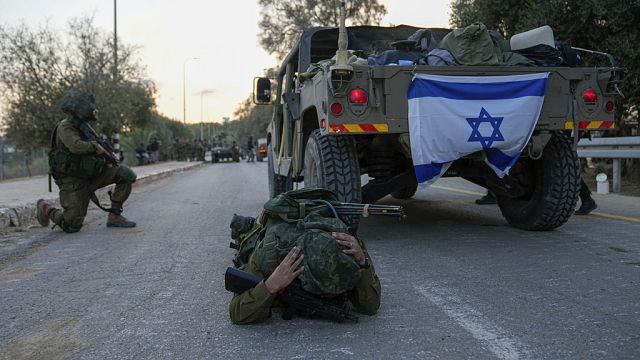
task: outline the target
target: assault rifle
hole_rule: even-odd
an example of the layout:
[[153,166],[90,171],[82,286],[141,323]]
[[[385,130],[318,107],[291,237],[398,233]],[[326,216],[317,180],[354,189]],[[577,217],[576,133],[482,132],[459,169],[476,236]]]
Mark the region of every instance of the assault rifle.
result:
[[[97,155],[116,167],[118,164],[118,160],[115,156],[113,147],[109,141],[101,138],[91,127],[87,122],[83,121],[79,126],[80,131],[86,140],[96,142],[107,152]],[[104,211],[111,213],[119,214],[123,209],[108,208],[103,206],[100,202],[95,193],[95,189],[92,190],[89,179],[84,179],[85,184],[89,193],[90,200],[97,206]],[[111,197],[111,191],[108,192],[110,199]]]
[[[339,322],[358,322],[358,317],[352,314],[347,308],[346,303],[323,298],[305,291],[298,281],[294,281],[288,286],[280,291],[278,295],[289,307],[283,314],[283,319],[287,320],[291,319],[292,313],[288,311],[290,309],[297,314],[306,317],[316,316]],[[254,274],[237,269],[232,267],[228,267],[225,274],[225,289],[235,293],[240,294],[247,290],[253,288],[264,279]]]
[[[401,206],[353,203],[335,202],[330,202],[322,200],[314,200],[318,204],[326,205],[332,212],[337,219],[340,216],[361,216],[366,217],[374,215],[379,216],[394,216],[404,220],[406,217],[404,210]],[[256,220],[254,217],[246,217],[234,214],[230,226],[232,233],[232,239],[237,240],[241,234],[248,232],[253,226]]]
[[89,141],[95,141],[107,152],[102,154],[98,155],[112,165],[117,166],[118,164],[118,160],[115,156],[115,152],[111,143],[107,140],[101,138],[91,127],[87,122],[84,121],[80,123],[79,129],[83,136]]

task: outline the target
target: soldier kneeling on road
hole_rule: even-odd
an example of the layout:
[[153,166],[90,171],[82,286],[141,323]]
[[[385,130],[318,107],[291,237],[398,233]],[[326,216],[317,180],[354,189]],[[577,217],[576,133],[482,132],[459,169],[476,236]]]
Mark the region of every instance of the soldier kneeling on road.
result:
[[[57,125],[52,135],[49,157],[50,173],[59,188],[60,203],[63,209],[56,209],[41,199],[37,202],[37,219],[42,226],[47,226],[51,220],[69,234],[81,230],[90,200],[102,209],[108,212],[107,227],[136,227],[135,223],[121,216],[123,204],[129,196],[137,176],[129,167],[118,164],[117,159],[109,144],[99,138],[87,123],[98,119],[94,96],[86,93],[70,97],[61,107],[67,117]],[[102,208],[95,194],[95,190],[116,183],[114,194],[110,193],[111,201],[111,208]]]

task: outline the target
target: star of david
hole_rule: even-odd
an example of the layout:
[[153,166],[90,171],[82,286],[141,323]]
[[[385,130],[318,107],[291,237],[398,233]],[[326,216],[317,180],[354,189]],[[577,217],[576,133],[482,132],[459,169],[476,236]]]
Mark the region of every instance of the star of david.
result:
[[[493,117],[482,107],[478,118],[466,118],[466,119],[472,129],[472,132],[467,142],[473,142],[475,141],[480,142],[483,148],[487,149],[491,147],[494,141],[504,141],[504,138],[500,131],[500,126],[503,120],[503,117]],[[492,126],[493,130],[491,136],[483,136],[479,131],[480,124],[485,122],[488,123]]]

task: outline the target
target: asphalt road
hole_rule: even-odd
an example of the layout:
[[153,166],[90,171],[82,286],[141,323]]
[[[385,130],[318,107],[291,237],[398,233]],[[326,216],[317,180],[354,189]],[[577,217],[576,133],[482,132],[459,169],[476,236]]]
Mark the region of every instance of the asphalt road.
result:
[[[393,219],[365,218],[360,230],[383,285],[382,305],[377,316],[361,316],[358,324],[338,324],[316,319],[282,320],[277,314],[267,323],[239,327],[229,322],[227,306],[232,295],[223,290],[223,272],[232,261],[228,225],[233,213],[256,215],[266,198],[266,163],[212,164],[137,188],[124,214],[140,224],[136,229],[104,229],[105,216],[92,209],[89,224],[78,234],[64,234],[58,230],[34,229],[23,235],[38,238],[34,249],[0,266],[0,358],[5,359],[302,359],[431,359],[630,359],[640,357],[640,201],[598,197],[601,214],[618,216],[575,217],[553,232],[527,232],[508,227],[496,206],[476,206],[473,201],[481,190],[462,181],[445,179],[430,189],[421,189],[413,200],[403,201],[410,218],[403,222]],[[387,197],[382,203],[399,203]],[[606,212],[623,208],[624,212]]]

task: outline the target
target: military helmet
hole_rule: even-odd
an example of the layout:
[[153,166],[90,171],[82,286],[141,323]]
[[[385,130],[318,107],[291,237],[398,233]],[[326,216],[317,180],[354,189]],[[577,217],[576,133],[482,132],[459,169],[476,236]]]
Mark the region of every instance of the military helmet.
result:
[[81,93],[79,94],[71,95],[64,101],[61,108],[64,113],[75,118],[82,121],[93,121],[97,119],[97,110],[94,95],[89,93]]

